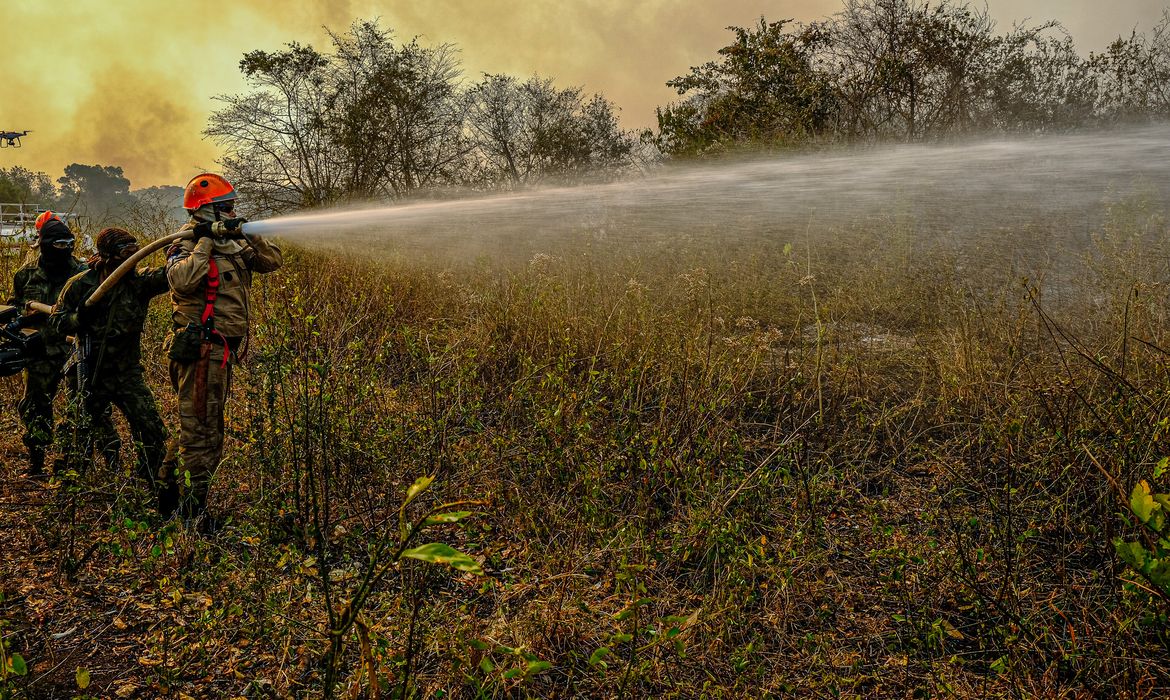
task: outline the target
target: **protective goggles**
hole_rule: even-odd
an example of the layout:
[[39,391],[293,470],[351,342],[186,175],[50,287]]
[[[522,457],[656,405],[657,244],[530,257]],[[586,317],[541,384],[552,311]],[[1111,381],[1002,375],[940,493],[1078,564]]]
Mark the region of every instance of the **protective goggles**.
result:
[[139,249],[138,243],[134,241],[128,241],[113,247],[113,257],[119,257],[137,252]]
[[71,250],[74,248],[75,244],[74,240],[66,239],[58,239],[60,240],[49,241],[45,241],[41,244],[46,247],[50,247],[57,250]]
[[234,211],[235,199],[212,203],[213,210],[220,213],[229,213]]

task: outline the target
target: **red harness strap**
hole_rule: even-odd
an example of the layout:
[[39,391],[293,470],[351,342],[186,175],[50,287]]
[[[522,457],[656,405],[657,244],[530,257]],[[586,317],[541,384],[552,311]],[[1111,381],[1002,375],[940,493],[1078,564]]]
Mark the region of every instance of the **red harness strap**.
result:
[[222,343],[224,350],[221,364],[221,368],[226,367],[230,356],[230,348],[226,338],[214,327],[214,304],[216,300],[220,281],[218,266],[213,257],[209,257],[208,264],[209,268],[206,283],[205,306],[201,319],[205,332],[209,337],[213,335],[218,336]]
[[217,292],[219,285],[219,275],[218,266],[213,258],[210,258],[208,262],[209,269],[206,282],[205,303],[205,308],[202,314],[201,320],[205,326],[209,325],[213,326],[214,304],[217,298]]

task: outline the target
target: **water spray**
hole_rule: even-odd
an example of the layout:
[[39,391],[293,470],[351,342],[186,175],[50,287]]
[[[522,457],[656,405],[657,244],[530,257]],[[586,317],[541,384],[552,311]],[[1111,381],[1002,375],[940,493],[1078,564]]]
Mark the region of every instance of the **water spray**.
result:
[[[360,246],[363,253],[397,247],[459,255],[530,255],[559,240],[581,239],[632,244],[642,251],[651,243],[673,247],[688,236],[721,241],[782,243],[837,235],[844,231],[874,229],[876,223],[896,221],[915,241],[947,243],[957,249],[973,250],[978,236],[989,231],[1018,231],[1039,222],[1058,228],[1060,237],[1036,245],[1021,238],[1005,240],[1023,255],[1035,257],[1077,250],[1077,240],[1101,221],[1110,204],[1135,195],[1147,195],[1159,206],[1170,200],[1170,130],[1158,127],[1054,136],[1004,138],[944,143],[867,147],[794,154],[785,153],[700,165],[662,168],[643,177],[618,182],[526,190],[477,198],[414,202],[287,215],[242,224],[246,235],[273,235],[305,245],[332,247]],[[137,262],[159,248],[194,234],[188,230],[152,242],[111,274],[86,303],[91,306]],[[1008,260],[1013,251],[996,248],[996,255]]]
[[797,153],[791,152],[661,168],[642,177],[607,183],[525,190],[478,198],[406,202],[388,206],[299,213],[248,224],[249,233],[277,233],[283,238],[323,246],[363,245],[363,253],[396,244],[440,252],[494,252],[520,247],[540,248],[558,235],[601,234],[610,242],[625,240],[641,245],[657,240],[672,244],[688,233],[729,240],[772,239],[792,231],[819,233],[896,218],[913,222],[916,232],[964,237],[971,230],[1012,229],[1057,217],[1097,220],[1108,203],[1136,194],[1151,194],[1156,201],[1170,201],[1170,129],[1153,127],[1057,136],[1034,136],[906,145],[886,145]]

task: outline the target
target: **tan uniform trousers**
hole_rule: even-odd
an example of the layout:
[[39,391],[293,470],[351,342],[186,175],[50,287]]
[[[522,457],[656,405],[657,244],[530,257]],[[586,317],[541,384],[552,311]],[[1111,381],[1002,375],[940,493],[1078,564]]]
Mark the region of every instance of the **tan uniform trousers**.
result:
[[[175,477],[181,493],[180,508],[185,514],[197,514],[205,509],[209,489],[214,473],[222,458],[224,434],[224,412],[231,381],[232,365],[222,366],[222,346],[212,346],[210,356],[192,363],[180,363],[172,360],[169,364],[172,386],[177,392],[180,417],[180,432],[177,448],[177,460],[173,460]],[[200,381],[201,365],[206,368],[206,380]]]

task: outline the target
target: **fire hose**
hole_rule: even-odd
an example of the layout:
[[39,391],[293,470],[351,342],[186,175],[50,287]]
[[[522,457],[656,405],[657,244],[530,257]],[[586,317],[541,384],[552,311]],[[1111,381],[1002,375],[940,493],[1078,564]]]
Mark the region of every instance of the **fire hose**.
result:
[[139,262],[156,251],[182,239],[192,238],[195,232],[191,230],[184,230],[164,236],[144,246],[113,270],[91,294],[85,302],[85,306],[89,307],[94,305],[112,289],[122,278],[136,267]]
[[[48,315],[53,313],[54,306],[40,302],[30,300],[23,309],[9,306],[0,306],[0,377],[10,376],[21,371],[34,353],[33,344],[39,341],[37,332],[25,328],[25,313],[30,311]],[[164,236],[144,246],[111,272],[91,294],[84,304],[89,307],[99,302],[126,275],[136,267],[138,263],[153,253],[179,240],[194,238],[195,232],[189,229]],[[212,237],[223,238],[243,235],[242,231],[229,231],[222,222],[214,222],[211,228]]]
[[[195,231],[188,229],[164,236],[146,245],[112,271],[86,301],[85,306],[93,306],[102,298],[127,274],[136,267],[139,262],[154,252],[179,240],[194,238]],[[249,227],[246,222],[238,232],[228,230],[223,222],[216,221],[211,226],[211,235],[216,238],[243,237],[243,232]]]

